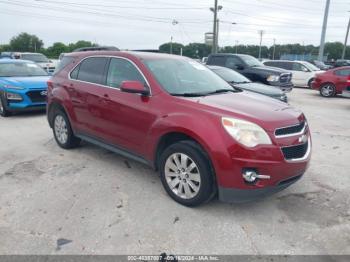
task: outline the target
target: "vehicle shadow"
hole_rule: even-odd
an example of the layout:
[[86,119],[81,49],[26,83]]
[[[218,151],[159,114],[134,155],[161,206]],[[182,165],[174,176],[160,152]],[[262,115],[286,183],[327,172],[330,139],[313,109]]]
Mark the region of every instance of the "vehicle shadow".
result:
[[28,118],[32,117],[41,116],[45,115],[46,113],[45,109],[41,110],[39,110],[27,112],[18,112],[12,113],[12,115],[8,117],[8,119],[15,118],[13,119],[24,118]]

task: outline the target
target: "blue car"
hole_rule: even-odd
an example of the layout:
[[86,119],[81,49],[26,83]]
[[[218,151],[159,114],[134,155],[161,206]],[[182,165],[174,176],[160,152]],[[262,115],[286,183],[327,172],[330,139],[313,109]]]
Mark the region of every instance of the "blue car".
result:
[[47,82],[50,77],[47,72],[34,62],[22,60],[4,59],[0,59],[0,115],[4,117],[11,115],[11,112],[40,110],[45,109],[46,105],[47,86]]

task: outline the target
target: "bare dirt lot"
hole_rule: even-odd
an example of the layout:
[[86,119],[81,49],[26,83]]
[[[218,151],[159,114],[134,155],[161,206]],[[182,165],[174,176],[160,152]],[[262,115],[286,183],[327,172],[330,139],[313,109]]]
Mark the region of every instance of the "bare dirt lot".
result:
[[289,96],[291,104],[302,109],[307,116],[313,135],[313,153],[311,165],[303,179],[284,191],[258,202],[238,205],[225,204],[215,200],[198,208],[186,208],[172,201],[166,194],[156,173],[147,167],[97,147],[85,143],[81,148],[65,152],[56,145],[44,114],[22,114],[7,118],[0,118],[0,254],[159,254],[163,252],[179,254],[350,254],[350,100],[340,97],[328,99],[320,97],[316,91],[295,88]]

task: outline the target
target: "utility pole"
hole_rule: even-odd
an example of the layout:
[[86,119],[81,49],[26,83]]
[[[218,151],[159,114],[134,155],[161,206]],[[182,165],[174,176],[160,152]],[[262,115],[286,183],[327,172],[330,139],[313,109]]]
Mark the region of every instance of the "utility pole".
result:
[[275,48],[276,40],[274,37],[273,42],[273,58],[271,59],[275,60]]
[[325,39],[327,26],[329,10],[330,2],[330,0],[327,0],[324,15],[323,25],[322,29],[321,40],[320,44],[318,60],[321,61],[323,61],[324,55],[324,51]]
[[259,61],[261,59],[261,55],[262,41],[263,36],[264,32],[263,30],[259,30],[258,32],[260,36],[260,40],[259,51]]
[[216,53],[217,51],[217,45],[216,47],[217,39],[216,41],[217,37],[217,20],[218,4],[218,0],[215,0],[214,2],[214,6],[213,10],[214,14],[214,18],[213,33],[213,40],[212,53]]
[[349,20],[347,30],[345,39],[344,44],[342,55],[342,59],[346,58],[345,57],[347,45],[347,42],[350,29],[350,17]]
[[171,36],[170,47],[170,54],[174,53],[173,52],[173,36]]
[[219,26],[220,22],[218,18],[217,20],[217,24],[216,39],[216,53],[218,50],[219,44],[218,46],[219,40]]

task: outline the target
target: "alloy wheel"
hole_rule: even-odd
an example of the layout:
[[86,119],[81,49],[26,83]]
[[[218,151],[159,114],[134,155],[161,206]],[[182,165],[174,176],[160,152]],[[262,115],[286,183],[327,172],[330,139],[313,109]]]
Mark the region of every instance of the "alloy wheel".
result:
[[57,140],[62,144],[66,144],[68,139],[68,131],[67,124],[63,116],[59,115],[57,115],[54,121],[54,129]]
[[196,163],[187,155],[183,153],[174,153],[167,158],[165,165],[165,178],[168,185],[172,192],[178,196],[184,199],[191,199],[195,197],[198,193],[200,189],[201,183],[201,178],[199,169]]
[[324,86],[321,89],[321,94],[326,97],[329,97],[334,95],[334,86],[330,84],[328,84]]

